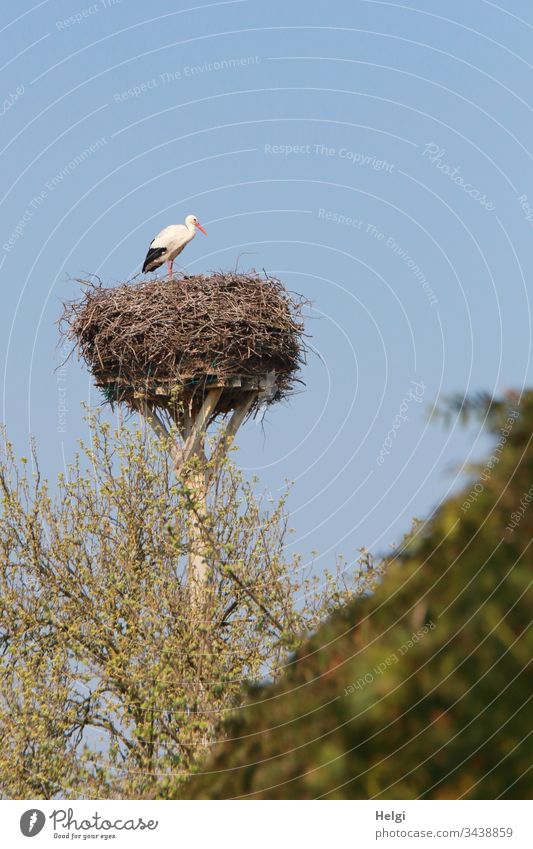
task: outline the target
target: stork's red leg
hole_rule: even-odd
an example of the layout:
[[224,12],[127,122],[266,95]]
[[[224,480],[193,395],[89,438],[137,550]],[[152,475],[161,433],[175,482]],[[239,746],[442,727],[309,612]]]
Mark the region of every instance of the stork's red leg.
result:
[[173,261],[168,260],[167,263],[168,275],[169,279],[172,279],[173,267]]

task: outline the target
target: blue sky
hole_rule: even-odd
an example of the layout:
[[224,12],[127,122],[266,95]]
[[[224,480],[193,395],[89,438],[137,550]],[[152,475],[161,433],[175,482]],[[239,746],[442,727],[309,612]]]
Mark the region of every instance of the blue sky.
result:
[[[532,273],[533,162],[530,150],[533,10],[525,0],[497,4],[486,0],[404,3],[345,0],[324,4],[250,0],[216,3],[47,0],[37,3],[22,2],[2,13],[1,159],[2,413],[18,452],[25,453],[30,433],[36,437],[45,474],[53,477],[71,456],[82,433],[81,403],[100,400],[82,363],[70,362],[65,372],[53,372],[61,360],[56,323],[62,299],[77,297],[78,285],[70,279],[91,271],[111,285],[138,272],[149,242],[159,229],[194,212],[210,233],[189,245],[181,263],[190,273],[235,265],[263,267],[312,301],[307,324],[314,350],[303,373],[307,387],[287,404],[269,410],[262,428],[251,422],[241,431],[239,463],[275,493],[287,478],[295,481],[290,503],[296,550],[320,552],[319,564],[331,564],[335,551],[352,558],[361,545],[383,552],[408,529],[412,516],[426,516],[459,482],[462,461],[479,455],[486,442],[480,432],[428,423],[428,411],[442,393],[523,388],[531,378],[531,319],[528,289]],[[60,421],[61,400],[68,410]]]

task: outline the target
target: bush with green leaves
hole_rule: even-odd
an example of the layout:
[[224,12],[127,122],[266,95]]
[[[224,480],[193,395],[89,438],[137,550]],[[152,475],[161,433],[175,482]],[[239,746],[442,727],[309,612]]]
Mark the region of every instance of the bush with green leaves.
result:
[[427,522],[418,522],[398,550],[385,560],[386,576],[373,595],[358,599],[334,614],[296,653],[282,680],[270,686],[250,688],[242,706],[218,729],[223,741],[189,783],[174,788],[173,795],[184,798],[337,799],[464,799],[527,798],[532,795],[531,740],[533,710],[533,679],[530,660],[533,652],[531,575],[533,526],[533,391],[520,398],[512,394],[497,403],[486,397],[448,405],[448,412],[482,416],[493,436],[493,446],[487,459],[474,469],[465,490],[445,502]]

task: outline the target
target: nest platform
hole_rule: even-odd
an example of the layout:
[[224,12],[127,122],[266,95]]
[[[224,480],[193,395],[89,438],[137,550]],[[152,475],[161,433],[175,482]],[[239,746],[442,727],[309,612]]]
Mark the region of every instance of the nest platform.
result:
[[208,275],[153,280],[107,288],[83,281],[86,285],[82,299],[65,303],[61,324],[64,335],[72,342],[90,370],[106,401],[111,404],[122,403],[137,411],[142,405],[153,411],[164,410],[176,421],[199,414],[208,394],[217,399],[209,414],[211,419],[235,411],[247,398],[247,414],[253,413],[260,405],[278,402],[293,392],[305,354],[303,322],[301,312],[304,300],[291,296],[279,280],[260,276],[254,272],[246,274],[216,272]]

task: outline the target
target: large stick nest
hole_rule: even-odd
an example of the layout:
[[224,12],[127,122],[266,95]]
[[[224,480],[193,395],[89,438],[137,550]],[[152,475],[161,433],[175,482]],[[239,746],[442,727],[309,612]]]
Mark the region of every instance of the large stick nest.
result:
[[304,356],[302,309],[303,299],[291,297],[279,280],[260,277],[256,274],[219,273],[167,280],[159,279],[109,288],[88,284],[80,300],[65,303],[61,324],[64,335],[73,342],[109,402],[124,402],[134,409],[143,398],[150,406],[171,409],[179,404],[193,414],[199,408],[208,389],[215,386],[224,386],[215,414],[227,413],[243,398],[242,393],[261,389],[275,377],[274,388],[255,403],[271,403],[282,399],[293,391]]

